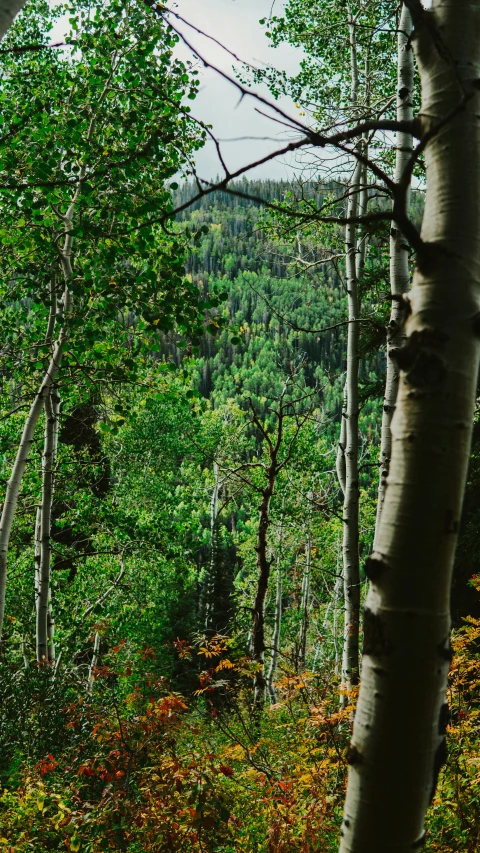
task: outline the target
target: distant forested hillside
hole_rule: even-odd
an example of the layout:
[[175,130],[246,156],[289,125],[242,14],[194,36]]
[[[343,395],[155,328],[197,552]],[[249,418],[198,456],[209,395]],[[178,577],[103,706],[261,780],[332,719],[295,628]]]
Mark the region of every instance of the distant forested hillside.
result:
[[[347,314],[345,285],[340,266],[331,263],[302,270],[296,261],[296,247],[289,241],[272,238],[272,213],[258,199],[271,203],[282,202],[287,195],[298,188],[286,182],[242,180],[235,185],[236,194],[219,192],[206,196],[180,214],[179,221],[194,233],[200,232],[197,249],[187,259],[187,273],[205,294],[215,292],[227,294],[226,306],[229,326],[237,329],[239,341],[233,345],[228,329],[216,335],[205,333],[199,343],[198,386],[203,396],[219,403],[234,398],[239,402],[250,395],[258,405],[262,398],[278,393],[290,364],[304,357],[306,361],[303,372],[307,386],[320,388],[323,407],[332,423],[340,420],[345,366],[346,318]],[[376,316],[362,327],[364,356],[360,368],[360,378],[365,391],[362,410],[363,427],[374,441],[379,429],[379,402],[382,391],[385,355],[376,343],[376,336],[382,341],[385,318],[376,306]],[[334,185],[324,187],[302,186],[302,196],[319,204],[326,194],[336,191]],[[196,192],[193,185],[185,184],[176,192],[176,206],[184,204]],[[164,335],[164,351],[180,361],[180,352],[174,344],[178,337]],[[374,287],[386,294],[384,271],[377,271]],[[366,318],[372,319],[372,301],[367,291],[362,309]]]

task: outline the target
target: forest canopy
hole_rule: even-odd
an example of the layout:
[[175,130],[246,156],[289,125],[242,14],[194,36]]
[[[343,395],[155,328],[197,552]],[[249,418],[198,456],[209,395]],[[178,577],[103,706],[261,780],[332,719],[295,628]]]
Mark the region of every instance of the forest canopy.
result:
[[[249,63],[189,20],[181,4],[110,0],[52,4],[44,0],[0,2],[0,506],[0,849],[10,853],[58,851],[152,853],[405,853],[423,848],[434,853],[476,853],[480,844],[480,654],[480,439],[478,409],[480,222],[480,3],[461,0],[285,1],[257,23],[268,45],[298,52],[298,70]],[[238,96],[271,118],[270,152],[230,169],[217,128],[196,112],[205,68],[214,69]],[[287,155],[294,158],[289,179],[275,180],[257,171]],[[217,176],[201,176],[196,162],[207,145],[218,157]],[[218,64],[208,49],[226,51],[230,70]],[[191,47],[199,35],[210,48]],[[60,24],[69,32],[55,41]]]

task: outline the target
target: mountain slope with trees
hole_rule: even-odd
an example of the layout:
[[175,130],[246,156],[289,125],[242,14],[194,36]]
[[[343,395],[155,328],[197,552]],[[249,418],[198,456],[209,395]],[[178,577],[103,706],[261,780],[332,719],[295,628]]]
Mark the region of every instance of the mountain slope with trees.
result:
[[113,0],[80,1],[69,9],[71,31],[65,45],[48,46],[48,35],[61,10],[29,2],[1,43],[0,308],[4,333],[0,354],[0,847],[11,853],[51,850],[142,853],[330,853],[402,853],[422,846],[433,853],[475,853],[480,839],[478,759],[479,622],[477,336],[478,4],[435,0],[431,13],[413,0],[397,4],[288,1],[283,12],[261,23],[273,45],[285,42],[304,51],[300,74],[291,80],[279,69],[241,68],[232,80],[244,97],[260,79],[277,95],[292,95],[299,118],[284,115],[309,176],[289,183],[248,179],[248,169],[203,183],[195,176],[194,154],[215,131],[193,116],[199,76],[196,64],[175,58],[182,23],[176,8]]

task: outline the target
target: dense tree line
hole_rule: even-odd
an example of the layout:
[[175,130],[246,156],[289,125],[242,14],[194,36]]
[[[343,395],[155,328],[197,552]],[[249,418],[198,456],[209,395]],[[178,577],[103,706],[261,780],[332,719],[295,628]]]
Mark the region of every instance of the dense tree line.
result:
[[[478,430],[476,406],[478,357],[478,4],[436,0],[430,12],[419,3],[291,1],[262,23],[273,46],[285,42],[303,51],[299,75],[244,66],[232,80],[244,97],[260,79],[271,89],[271,106],[292,131],[290,146],[308,167],[308,180],[249,181],[247,168],[200,183],[193,166],[195,153],[214,132],[192,115],[199,77],[196,64],[177,60],[180,12],[154,4],[97,1],[72,5],[67,43],[49,47],[48,34],[63,9],[36,1],[7,29],[20,6],[1,4],[0,277],[3,340],[1,352],[0,473],[3,505],[0,526],[0,842],[7,850],[188,851],[232,853],[338,850],[344,853],[428,850],[474,852],[480,839],[478,756]],[[290,117],[274,105],[279,94],[291,96],[297,112]]]

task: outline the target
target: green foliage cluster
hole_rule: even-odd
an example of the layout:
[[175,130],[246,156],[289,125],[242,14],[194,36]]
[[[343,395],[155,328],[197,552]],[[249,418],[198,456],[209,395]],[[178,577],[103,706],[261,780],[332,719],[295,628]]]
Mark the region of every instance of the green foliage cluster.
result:
[[[51,605],[55,620],[56,663],[38,666],[35,661],[35,526],[42,485],[42,414],[34,436],[10,542],[7,605],[0,666],[0,845],[9,853],[51,850],[144,853],[308,853],[337,850],[354,691],[341,711],[338,693],[343,624],[341,584],[342,498],[335,469],[345,370],[346,304],[343,233],[339,227],[313,220],[319,208],[342,214],[346,202],[341,174],[319,184],[240,180],[229,193],[210,194],[174,219],[173,210],[192,199],[192,185],[177,177],[204,139],[204,129],[190,118],[188,103],[196,97],[198,75],[175,57],[176,36],[146,4],[99,0],[70,7],[71,33],[64,49],[8,53],[9,49],[44,42],[55,15],[41,2],[19,19],[0,54],[3,135],[0,140],[0,313],[4,331],[1,355],[0,482],[6,487],[25,419],[52,353],[49,317],[66,336],[65,352],[57,384],[61,407],[51,531],[52,558]],[[457,660],[451,683],[454,712],[449,732],[454,761],[443,773],[431,816],[427,850],[470,853],[478,848],[478,626],[465,583],[477,569],[478,439],[474,451],[456,580]],[[362,561],[370,552],[375,522],[376,475],[384,363],[384,327],[389,311],[387,271],[388,228],[376,225],[368,231],[369,249],[361,282],[360,549]],[[297,81],[269,80],[276,94],[297,87],[300,107],[321,115],[320,89],[347,111],[348,83],[339,55],[348,41],[343,4],[291,0],[285,18],[273,18],[269,29],[274,45],[287,38],[308,52]],[[275,445],[279,465],[272,491],[266,536],[270,583],[265,605],[266,669],[272,661],[276,610],[275,581],[281,579],[281,620],[274,698],[260,715],[252,706],[252,682],[260,665],[252,660],[252,615],[260,548],[259,510]],[[390,3],[358,8],[366,33],[358,48],[363,59],[370,49],[368,27],[387,19]],[[64,285],[58,252],[71,237],[73,272],[67,282],[74,305],[65,317],[60,302]],[[380,65],[391,50],[391,30],[376,35],[373,83],[381,85]],[[416,217],[421,217],[420,192],[413,200]]]

